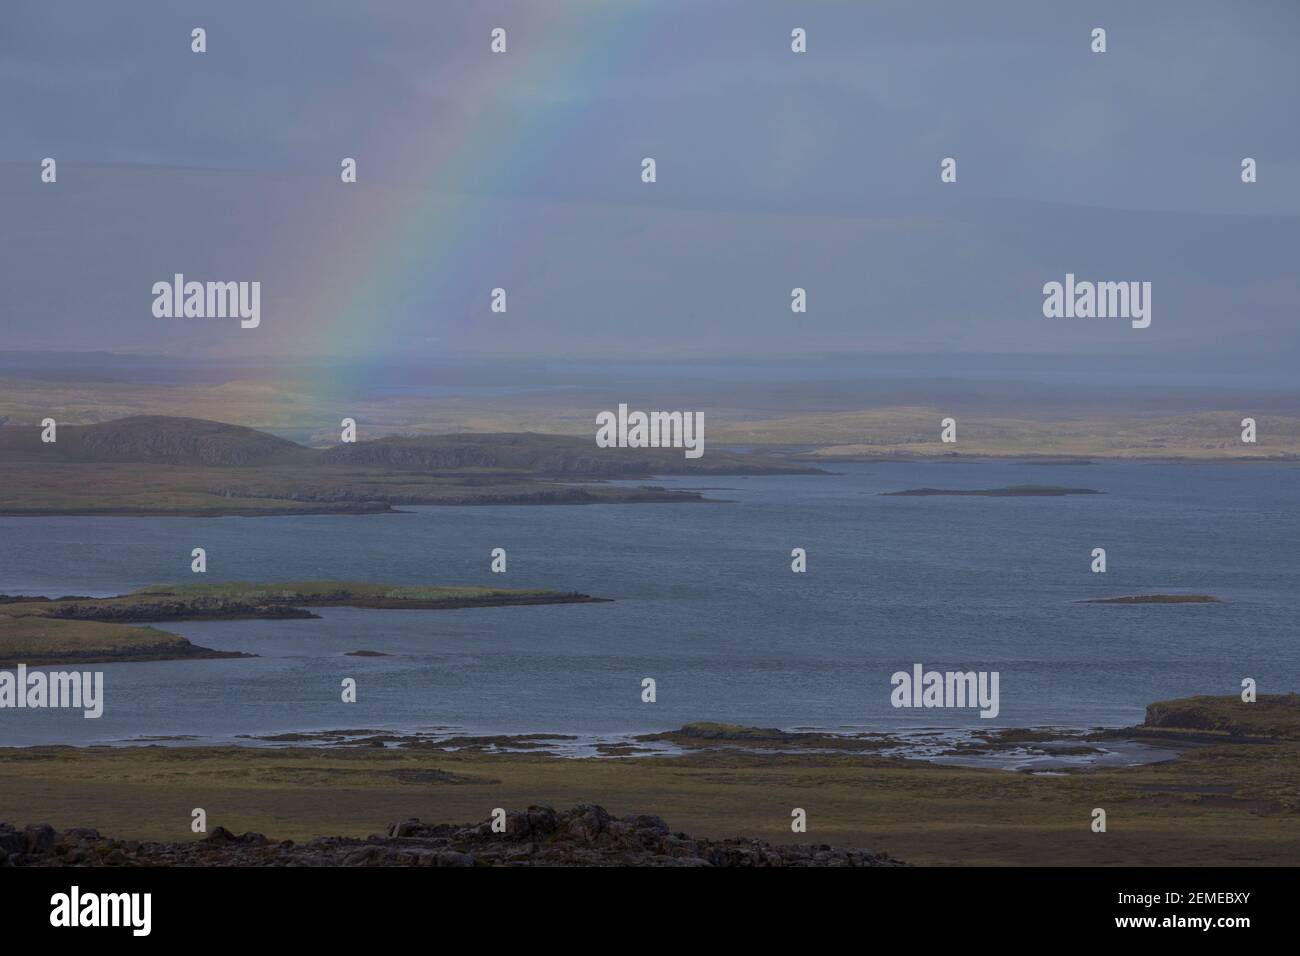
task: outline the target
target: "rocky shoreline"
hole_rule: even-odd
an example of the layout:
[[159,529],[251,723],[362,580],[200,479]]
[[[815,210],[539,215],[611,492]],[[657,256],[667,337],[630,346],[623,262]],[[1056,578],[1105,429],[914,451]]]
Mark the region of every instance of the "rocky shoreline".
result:
[[[639,760],[733,754],[775,758],[832,757],[895,759],[911,763],[948,764],[1027,772],[1072,772],[1095,767],[1137,765],[1171,759],[1192,742],[1162,734],[1142,735],[1139,728],[1104,730],[1045,728],[986,730],[959,728],[890,732],[787,731],[698,721],[675,730],[641,734],[582,735],[532,732],[475,735],[451,730],[398,731],[371,728],[288,732],[260,735],[239,735],[238,744],[264,748],[306,747],[350,751],[482,755],[490,758],[513,754],[549,759]],[[193,739],[137,738],[124,743],[179,744]]]
[[[700,722],[643,742],[637,759],[603,759],[582,741],[539,735],[495,738],[397,737],[377,730],[281,735],[270,746],[198,745],[195,738],[142,738],[136,746],[0,746],[0,820],[48,824],[0,827],[0,847],[8,864],[41,866],[684,865],[984,865],[1081,866],[1159,863],[1166,866],[1293,865],[1300,852],[1300,694],[1266,694],[1249,703],[1239,695],[1154,702],[1141,726],[1089,732],[984,728],[959,738],[918,728],[912,742],[932,750],[929,759],[905,759],[873,738]],[[1092,808],[1110,813],[1115,831],[1104,839],[1091,836]],[[209,836],[190,833],[190,807],[207,807]],[[533,807],[507,815],[503,834],[487,823],[496,807]],[[806,809],[807,834],[791,833],[792,808]],[[616,818],[592,805],[660,815]],[[1164,750],[1164,760],[1131,749],[1139,746]]]
[[337,729],[240,736],[242,741],[265,747],[302,747],[416,753],[499,755],[525,754],[540,758],[674,758],[705,755],[748,754],[763,757],[872,757],[924,763],[993,768],[1030,773],[1068,773],[1112,766],[1135,766],[1169,761],[1189,750],[1209,744],[1255,744],[1300,739],[1300,695],[1264,695],[1248,706],[1236,698],[1196,697],[1150,704],[1143,724],[1119,728],[919,728],[913,731],[861,732],[767,728],[703,721],[662,732],[600,736],[531,732],[476,735],[450,730],[397,731],[372,728]]
[[276,842],[256,832],[236,835],[219,826],[203,839],[168,843],[114,840],[91,828],[73,828],[61,833],[48,824],[29,825],[21,830],[0,822],[0,867],[281,866],[549,866],[860,867],[905,865],[902,861],[864,849],[814,844],[780,845],[749,839],[704,840],[673,832],[661,817],[643,814],[615,818],[599,805],[585,804],[561,812],[541,805],[505,813],[504,832],[494,832],[491,821],[467,824],[428,824],[412,819],[389,826],[385,834],[361,839],[325,836],[299,844],[289,840]]

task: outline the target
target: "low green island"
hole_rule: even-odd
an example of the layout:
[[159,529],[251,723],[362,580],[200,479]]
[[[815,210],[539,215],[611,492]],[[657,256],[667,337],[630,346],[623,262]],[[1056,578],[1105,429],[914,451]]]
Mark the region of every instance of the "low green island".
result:
[[67,596],[54,598],[0,595],[0,666],[22,662],[32,665],[99,662],[244,657],[253,655],[202,648],[181,637],[146,625],[196,620],[295,619],[319,617],[308,608],[331,607],[431,610],[546,604],[593,603],[609,600],[576,592],[482,587],[408,587],[344,581],[311,581],[274,584],[229,583],[151,586],[114,597]]
[[0,667],[12,667],[22,663],[32,666],[114,662],[247,657],[252,655],[236,652],[223,652],[195,645],[183,637],[147,626],[26,616],[6,616],[0,613]]

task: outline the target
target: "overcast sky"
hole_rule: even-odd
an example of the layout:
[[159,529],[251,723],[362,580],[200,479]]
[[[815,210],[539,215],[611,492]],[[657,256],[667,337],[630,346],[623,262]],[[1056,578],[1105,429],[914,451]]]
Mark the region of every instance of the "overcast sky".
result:
[[[0,7],[0,325],[5,349],[95,349],[199,355],[750,357],[907,351],[1297,356],[1300,291],[1299,3],[1157,2],[636,2],[632,0],[285,2],[4,2]],[[219,320],[154,318],[150,287],[179,271],[196,280],[260,280],[263,324],[253,331]],[[1041,285],[1068,272],[1090,279],[1153,282],[1153,324],[1043,318]],[[339,182],[341,157],[357,158],[359,183]],[[939,183],[939,160],[957,158],[958,182]],[[507,288],[508,313],[488,311],[490,289]],[[808,289],[808,314],[790,313],[793,286]],[[40,183],[42,158],[57,158],[58,183]],[[490,53],[489,30],[507,29],[507,53]],[[806,28],[808,53],[790,52],[791,28]],[[1258,160],[1259,182],[1241,183],[1240,161]],[[655,157],[659,182],[641,183],[640,161]],[[208,52],[191,53],[190,30],[206,28]],[[1107,53],[1089,51],[1092,28],[1107,29]]]

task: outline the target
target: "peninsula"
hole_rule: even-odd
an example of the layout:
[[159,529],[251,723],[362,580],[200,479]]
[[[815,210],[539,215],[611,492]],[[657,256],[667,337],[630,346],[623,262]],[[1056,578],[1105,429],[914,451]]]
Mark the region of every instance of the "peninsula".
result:
[[196,646],[184,638],[143,624],[197,620],[228,620],[270,618],[316,618],[310,607],[432,610],[543,604],[597,603],[609,600],[576,592],[478,587],[402,587],[346,581],[312,581],[262,585],[237,582],[215,584],[151,586],[118,596],[104,598],[73,596],[53,598],[0,595],[0,666],[22,662],[30,665],[254,656],[246,653],[224,652]]
[[657,503],[694,503],[707,501],[700,493],[646,485],[610,484],[660,475],[820,474],[820,469],[775,457],[719,451],[691,460],[672,448],[598,448],[592,438],[529,433],[392,436],[322,448],[308,447],[255,429],[206,420],[160,416],[138,416],[96,424],[59,426],[53,442],[42,441],[42,429],[36,426],[0,427],[0,516],[81,515],[255,516],[297,514],[378,514],[413,505],[547,505]]

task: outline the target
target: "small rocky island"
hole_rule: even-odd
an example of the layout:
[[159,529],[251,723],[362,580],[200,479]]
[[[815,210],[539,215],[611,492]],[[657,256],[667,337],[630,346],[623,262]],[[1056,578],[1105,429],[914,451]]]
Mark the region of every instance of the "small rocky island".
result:
[[1087,604],[1187,604],[1224,603],[1218,598],[1210,595],[1198,594],[1146,594],[1138,595],[1088,599],[1076,602]]
[[950,489],[920,488],[891,492],[881,492],[880,496],[975,496],[998,497],[1048,497],[1072,495],[1097,495],[1106,493],[1097,490],[1086,488],[1075,488],[1045,485],[1018,485],[989,489]]

